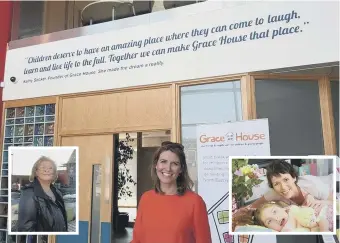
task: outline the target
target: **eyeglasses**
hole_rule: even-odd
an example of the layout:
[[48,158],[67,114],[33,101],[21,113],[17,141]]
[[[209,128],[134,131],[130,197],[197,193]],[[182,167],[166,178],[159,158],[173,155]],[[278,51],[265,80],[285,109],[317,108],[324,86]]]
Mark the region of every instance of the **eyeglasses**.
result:
[[183,150],[184,150],[184,146],[182,144],[178,143],[176,143],[168,141],[163,141],[165,142],[162,142],[161,146],[164,147],[162,146],[176,148]]
[[53,171],[53,168],[47,168],[41,167],[36,170],[43,171],[49,171],[47,172]]

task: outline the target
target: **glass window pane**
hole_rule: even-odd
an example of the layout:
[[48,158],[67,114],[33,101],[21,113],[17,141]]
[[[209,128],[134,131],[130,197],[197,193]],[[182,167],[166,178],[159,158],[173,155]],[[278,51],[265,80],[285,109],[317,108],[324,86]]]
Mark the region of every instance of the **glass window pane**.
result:
[[195,183],[195,188],[197,191],[197,176],[196,153],[196,126],[202,124],[209,124],[231,122],[242,120],[241,92],[240,85],[240,81],[232,81],[228,82],[200,85],[185,87],[181,88],[181,118],[182,140],[187,157],[189,174]]
[[332,81],[331,84],[331,89],[332,99],[333,109],[334,123],[336,140],[337,154],[339,157],[339,82],[337,81]]
[[320,108],[318,81],[312,81],[275,80],[258,80],[255,82],[256,88],[256,109],[258,118],[268,118],[269,122],[270,139],[271,147],[271,155],[315,155],[324,154]]

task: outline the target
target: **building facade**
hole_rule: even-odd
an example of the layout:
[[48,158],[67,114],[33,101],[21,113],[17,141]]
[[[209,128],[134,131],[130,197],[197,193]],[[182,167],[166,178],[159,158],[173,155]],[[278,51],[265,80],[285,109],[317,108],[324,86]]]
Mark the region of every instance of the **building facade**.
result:
[[[114,11],[112,4],[109,13],[104,13],[107,6],[99,7],[104,12],[98,16],[91,12],[91,4],[74,1],[74,5],[70,2],[29,2],[13,3],[13,18],[11,36],[6,64],[1,142],[3,147],[1,171],[1,190],[6,190],[6,170],[9,146],[79,146],[80,163],[79,168],[80,193],[79,210],[79,236],[66,236],[48,237],[51,243],[97,242],[106,243],[112,242],[114,229],[117,225],[115,207],[117,203],[115,151],[117,147],[117,134],[135,133],[136,145],[137,187],[143,184],[143,190],[136,193],[136,204],[130,206],[136,209],[140,194],[151,185],[139,176],[148,173],[148,164],[138,167],[138,162],[151,161],[150,157],[156,145],[165,138],[184,143],[187,155],[189,172],[195,183],[196,189],[198,183],[196,151],[196,125],[211,124],[265,118],[269,120],[271,155],[339,155],[339,147],[339,29],[332,19],[339,15],[337,3],[272,3],[264,8],[263,3],[229,3],[208,1],[177,7],[175,2],[134,2]],[[3,242],[19,241],[6,235],[6,215],[1,222]],[[37,11],[31,27],[24,8]],[[292,242],[288,237],[277,237],[277,243]],[[246,237],[248,243],[257,243],[256,237]],[[152,137],[158,142],[151,142],[150,133],[159,134]],[[320,16],[320,8],[329,14]],[[113,16],[114,21],[102,22]],[[268,25],[261,26],[264,19]],[[333,26],[326,29],[320,26]],[[280,16],[286,21],[279,21]]]

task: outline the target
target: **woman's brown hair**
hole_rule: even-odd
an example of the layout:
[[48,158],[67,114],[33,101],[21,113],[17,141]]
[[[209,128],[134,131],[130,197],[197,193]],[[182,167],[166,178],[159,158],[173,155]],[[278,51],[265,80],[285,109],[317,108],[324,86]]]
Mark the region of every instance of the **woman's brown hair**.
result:
[[151,169],[151,175],[153,182],[155,191],[162,194],[164,193],[161,189],[160,185],[160,181],[158,177],[156,172],[156,168],[155,168],[161,154],[166,151],[170,151],[176,154],[178,157],[180,161],[181,171],[177,178],[177,194],[180,195],[184,195],[184,194],[187,190],[191,191],[194,184],[189,175],[186,161],[186,157],[184,151],[184,146],[181,144],[167,141],[162,143],[160,148],[155,152]]
[[291,164],[284,160],[272,160],[272,162],[267,166],[266,171],[267,180],[270,188],[273,188],[272,179],[274,177],[276,177],[280,175],[281,174],[290,174],[292,178],[294,178],[296,179],[295,184],[297,184],[298,180],[298,175],[295,170],[293,166]]

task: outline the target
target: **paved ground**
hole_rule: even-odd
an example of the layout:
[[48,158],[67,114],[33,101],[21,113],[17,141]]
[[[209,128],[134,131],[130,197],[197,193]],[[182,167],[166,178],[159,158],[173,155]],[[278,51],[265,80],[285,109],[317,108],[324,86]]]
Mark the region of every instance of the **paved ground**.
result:
[[76,221],[72,221],[68,223],[68,232],[75,232],[76,230]]

